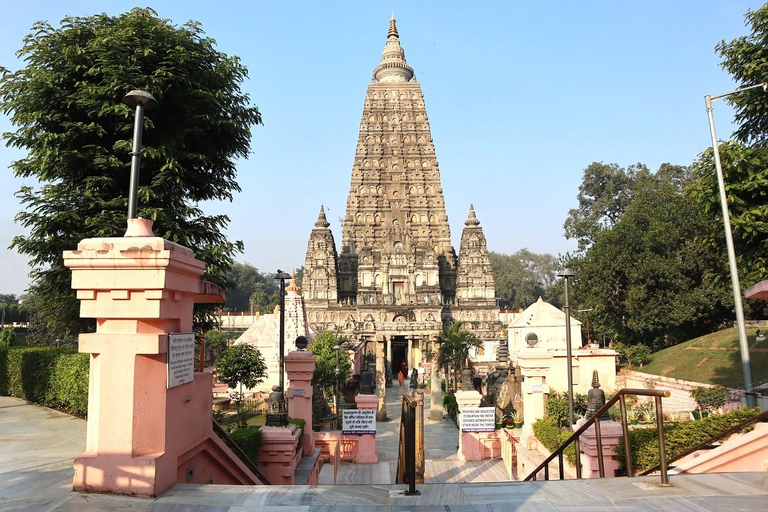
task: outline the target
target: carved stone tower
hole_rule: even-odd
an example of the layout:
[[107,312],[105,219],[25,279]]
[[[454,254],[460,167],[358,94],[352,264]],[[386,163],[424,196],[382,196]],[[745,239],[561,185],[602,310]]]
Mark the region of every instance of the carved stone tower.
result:
[[[458,318],[474,324],[470,328],[483,338],[497,338],[500,324],[494,298],[494,284],[484,235],[472,209],[462,241],[462,256],[467,253],[468,263],[460,263],[453,248],[438,167],[422,90],[406,60],[393,17],[380,63],[366,92],[342,232],[341,249],[337,259],[333,238],[322,210],[310,238],[306,258],[303,288],[311,326],[317,330],[337,329],[353,339],[386,342],[387,359],[398,371],[403,363],[410,369],[420,362],[422,349],[448,324]],[[457,269],[462,280],[457,284]]]

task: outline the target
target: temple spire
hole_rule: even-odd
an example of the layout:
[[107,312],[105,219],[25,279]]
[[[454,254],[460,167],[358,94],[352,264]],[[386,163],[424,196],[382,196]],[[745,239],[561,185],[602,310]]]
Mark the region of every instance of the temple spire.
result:
[[413,69],[407,64],[403,48],[400,45],[399,36],[394,15],[392,15],[387,36],[387,41],[382,53],[382,57],[381,62],[374,71],[374,80],[385,83],[402,82],[408,82],[413,78],[414,74]]
[[314,225],[318,228],[328,228],[330,225],[327,220],[326,217],[324,210],[324,205],[321,205],[321,208],[319,214],[318,219]]
[[387,36],[388,40],[391,37],[399,38],[399,36],[396,25],[396,21],[394,17],[394,14],[392,12],[392,16],[390,20],[390,25],[389,30]]
[[472,204],[471,204],[467,220],[465,221],[465,225],[468,226],[477,226],[481,223],[480,222],[477,218]]

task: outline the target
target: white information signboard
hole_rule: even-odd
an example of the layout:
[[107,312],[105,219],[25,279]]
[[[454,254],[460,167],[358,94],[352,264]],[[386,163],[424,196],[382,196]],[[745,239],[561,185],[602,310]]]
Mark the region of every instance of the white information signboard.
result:
[[476,408],[465,408],[460,411],[461,427],[461,432],[491,432],[495,430],[495,407],[480,407]]
[[194,333],[170,333],[168,336],[167,365],[168,370],[167,383],[167,388],[170,388],[194,381],[195,337]]
[[372,409],[343,409],[342,426],[342,434],[360,435],[365,434],[376,434],[376,411]]

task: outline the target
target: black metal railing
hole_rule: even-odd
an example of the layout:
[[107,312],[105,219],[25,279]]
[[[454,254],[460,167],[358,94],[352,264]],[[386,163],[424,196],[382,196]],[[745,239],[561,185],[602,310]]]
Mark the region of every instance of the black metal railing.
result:
[[[409,485],[405,495],[417,495],[421,493],[415,488],[418,476],[417,463],[417,442],[418,438],[417,425],[422,428],[424,420],[418,421],[419,413],[423,414],[423,408],[419,406],[420,400],[423,405],[423,394],[412,393],[403,395],[400,429],[400,437],[396,478],[396,483],[400,484],[405,483]],[[421,450],[423,455],[423,441],[421,442]]]
[[[712,448],[714,443],[719,441],[741,431],[755,423],[768,421],[768,411],[765,411],[752,418],[744,421],[725,431],[712,437],[692,448],[674,456],[666,461],[668,468],[675,467],[670,464],[698,451]],[[657,465],[638,474],[644,476],[660,470],[660,465]]]
[[543,468],[545,480],[549,480],[549,464],[557,456],[559,465],[559,480],[564,479],[564,449],[574,443],[575,453],[575,466],[577,479],[582,479],[581,456],[579,437],[594,424],[597,449],[598,468],[600,479],[605,477],[600,417],[607,412],[618,400],[620,405],[621,421],[624,439],[624,447],[627,476],[632,477],[633,473],[625,397],[629,395],[655,397],[656,421],[658,434],[661,483],[666,486],[669,482],[667,472],[667,463],[665,449],[663,419],[662,398],[670,396],[670,392],[665,390],[624,388],[618,391],[615,396],[604,405],[543,462],[526,477],[523,481],[536,480],[538,474]]
[[222,440],[257,478],[263,485],[272,485],[257,466],[247,455],[232,439],[216,420],[213,420],[213,430]]

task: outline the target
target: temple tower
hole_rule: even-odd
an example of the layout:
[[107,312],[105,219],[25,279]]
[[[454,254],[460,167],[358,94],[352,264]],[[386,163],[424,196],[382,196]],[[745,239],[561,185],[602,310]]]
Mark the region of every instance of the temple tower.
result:
[[[310,237],[306,258],[303,288],[310,324],[315,330],[336,329],[358,341],[384,342],[388,377],[404,364],[409,369],[421,363],[421,351],[457,315],[477,318],[457,302],[457,268],[462,268],[451,244],[451,236],[436,157],[423,95],[413,70],[407,63],[395,22],[392,17],[380,64],[375,68],[365,96],[345,215],[342,222],[342,240],[338,256],[323,210]],[[495,309],[493,278],[482,228],[468,224],[472,240],[482,240],[482,247],[468,246],[470,257],[479,260],[466,268],[472,276],[478,267],[483,280],[466,280],[467,295],[466,307],[481,310],[483,321],[497,323],[487,328],[486,336],[498,337],[498,313]]]

